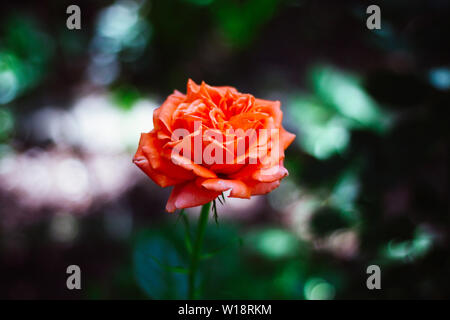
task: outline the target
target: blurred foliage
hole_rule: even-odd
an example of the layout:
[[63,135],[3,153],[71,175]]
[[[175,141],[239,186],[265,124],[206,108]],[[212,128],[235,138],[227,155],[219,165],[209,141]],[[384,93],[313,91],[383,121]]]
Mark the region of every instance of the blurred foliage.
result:
[[133,87],[129,86],[124,86],[114,89],[113,91],[113,98],[117,105],[127,110],[132,108],[134,104],[138,101],[141,96],[141,95],[137,89]]
[[276,9],[279,0],[259,0],[237,1],[215,0],[212,10],[221,28],[233,45],[242,46],[249,44],[261,30],[261,26],[272,17]]
[[[201,297],[209,299],[230,299],[236,297],[251,299],[298,299],[307,297],[320,298],[322,294],[328,295],[323,298],[333,298],[337,287],[342,285],[340,272],[335,270],[331,275],[323,272],[326,267],[322,262],[308,259],[308,250],[299,250],[302,245],[293,234],[281,229],[265,228],[243,232],[232,225],[226,225],[220,224],[218,228],[211,222],[207,231],[204,252],[216,252],[218,248],[224,248],[212,257],[202,263],[200,285],[202,289]],[[184,298],[186,294],[186,281],[187,277],[184,272],[186,265],[186,252],[182,238],[183,230],[167,225],[152,231],[146,230],[138,236],[135,248],[134,261],[138,283],[152,298],[164,298],[169,299]],[[236,239],[238,233],[244,241],[242,247],[233,241],[231,246],[226,245],[232,239]],[[320,287],[325,284],[325,288]]]
[[347,148],[350,137],[350,129],[366,129],[382,132],[386,130],[390,122],[389,116],[384,112],[380,108],[361,86],[358,80],[351,76],[330,67],[320,66],[312,69],[310,76],[312,88],[315,96],[301,95],[293,101],[292,114],[295,119],[300,125],[301,134],[298,141],[305,150],[320,159],[325,159],[336,153],[342,153]]
[[49,62],[53,55],[53,44],[50,37],[45,33],[41,31],[38,24],[32,18],[24,16],[12,16],[3,22],[3,35],[0,44],[0,104],[4,104],[9,102],[26,90],[38,84],[46,72],[49,67]]
[[138,283],[149,296],[154,299],[185,299],[187,290],[187,277],[183,274],[185,270],[185,261],[183,261],[167,235],[169,231],[163,229],[155,232],[147,231],[148,235],[139,241],[135,249],[134,256],[135,273],[137,278]]

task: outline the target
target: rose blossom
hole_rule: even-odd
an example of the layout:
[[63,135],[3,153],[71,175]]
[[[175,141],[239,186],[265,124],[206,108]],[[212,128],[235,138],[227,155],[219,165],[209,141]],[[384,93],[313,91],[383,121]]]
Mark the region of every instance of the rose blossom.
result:
[[161,187],[174,186],[166,206],[167,211],[172,212],[178,209],[202,205],[212,201],[224,191],[231,190],[229,197],[245,198],[267,193],[278,187],[281,179],[289,174],[283,165],[284,151],[296,137],[282,128],[282,114],[279,101],[271,101],[258,99],[249,94],[242,94],[232,87],[216,87],[207,85],[203,82],[199,87],[194,81],[188,80],[186,95],[176,91],[168,97],[161,107],[155,110],[153,116],[154,128],[151,132],[141,134],[138,150],[134,157],[133,162]]

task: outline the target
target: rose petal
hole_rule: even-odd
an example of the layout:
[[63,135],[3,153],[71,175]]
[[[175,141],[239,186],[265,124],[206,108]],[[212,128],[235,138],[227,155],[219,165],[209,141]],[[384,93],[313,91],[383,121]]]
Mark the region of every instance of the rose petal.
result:
[[153,118],[154,127],[156,131],[163,130],[167,133],[172,133],[172,116],[174,112],[178,106],[186,97],[185,95],[175,90],[174,93],[170,95],[162,105],[154,111]]
[[255,105],[254,109],[267,113],[271,117],[272,117],[277,127],[281,127],[281,125],[283,114],[281,110],[281,105],[280,101],[272,101],[255,98]]
[[267,168],[262,168],[257,170],[253,172],[252,177],[255,180],[262,182],[272,182],[278,180],[280,180],[288,175],[288,170],[284,167],[282,161],[280,164],[273,167]]
[[234,180],[220,179],[207,179],[200,183],[202,186],[209,190],[220,192],[223,192],[227,190],[231,189],[230,197],[243,198],[250,198],[251,194],[250,188],[243,182],[238,180]]
[[171,159],[175,164],[180,166],[186,169],[187,170],[191,171],[198,176],[205,178],[216,178],[217,176],[215,173],[208,169],[200,165],[195,163],[191,160],[180,155],[176,153],[172,153],[171,155]]
[[163,188],[169,186],[176,185],[182,182],[182,180],[179,180],[171,178],[165,175],[159,173],[152,169],[147,159],[143,156],[135,156],[133,160],[134,163],[146,174],[156,183]]
[[291,133],[287,131],[283,128],[281,128],[280,133],[280,139],[281,143],[280,144],[284,150],[288,148],[288,147],[294,140],[296,136],[296,135]]
[[213,200],[221,194],[218,192],[208,190],[202,187],[198,187],[194,182],[188,182],[188,183],[177,185],[174,187],[166,205],[166,210],[169,212],[173,212],[177,209],[181,209],[203,205]]
[[268,193],[275,189],[280,185],[280,181],[278,180],[279,181],[269,182],[263,182],[257,183],[252,186],[251,187],[252,192],[251,190],[252,195],[263,195]]
[[163,151],[161,146],[163,142],[157,138],[157,134],[153,131],[149,133],[142,133],[140,141],[138,151],[148,159],[152,169],[160,174],[165,175],[180,181],[185,180],[193,179],[195,176],[189,171],[181,167],[177,166],[171,162],[161,157],[161,154]]

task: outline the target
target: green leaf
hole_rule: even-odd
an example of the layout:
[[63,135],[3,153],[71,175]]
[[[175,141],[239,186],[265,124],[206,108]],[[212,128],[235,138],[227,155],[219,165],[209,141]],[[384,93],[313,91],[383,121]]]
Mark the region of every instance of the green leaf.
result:
[[205,254],[202,254],[201,259],[204,260],[209,259],[213,257],[231,247],[237,242],[240,248],[242,246],[243,242],[242,238],[238,237],[240,238],[234,239],[227,244],[223,246],[223,247]]
[[160,266],[167,271],[172,272],[184,274],[186,274],[190,271],[188,269],[180,266],[172,266],[165,264],[160,261],[155,257],[149,254],[148,257],[152,259]]
[[169,238],[168,240],[165,235],[159,232],[155,232],[141,237],[137,242],[134,249],[133,258],[134,273],[138,284],[144,291],[149,296],[154,299],[184,299],[187,291],[187,282],[186,269],[181,266],[187,265]]

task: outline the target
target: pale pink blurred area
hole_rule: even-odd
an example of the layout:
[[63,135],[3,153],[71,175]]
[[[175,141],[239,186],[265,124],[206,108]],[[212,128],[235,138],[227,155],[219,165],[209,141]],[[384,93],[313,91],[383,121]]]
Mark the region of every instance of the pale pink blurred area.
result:
[[[37,145],[22,151],[9,148],[0,159],[0,194],[2,198],[2,206],[0,223],[4,228],[34,221],[45,215],[63,212],[70,214],[83,215],[87,214],[97,207],[115,201],[140,182],[144,181],[144,176],[134,165],[131,160],[141,133],[152,130],[152,115],[156,103],[148,99],[140,99],[126,110],[116,105],[111,97],[106,94],[92,94],[86,96],[82,96],[75,100],[71,108],[65,109],[50,106],[41,108],[25,119],[27,136]],[[38,146],[45,142],[45,146]]]
[[86,153],[104,153],[108,154],[128,152],[130,155],[134,152],[138,144],[140,133],[151,131],[153,127],[153,110],[158,106],[155,101],[148,99],[141,99],[137,101],[130,108],[125,109],[115,103],[113,98],[105,93],[96,93],[81,96],[76,100],[71,108],[67,110],[52,106],[45,106],[39,109],[26,120],[26,126],[24,130],[38,142],[49,141],[58,146],[66,146],[80,149]]
[[81,157],[68,151],[32,149],[21,154],[9,155],[1,160],[0,183],[0,188],[26,209],[37,209],[46,208],[67,210],[78,212],[88,209],[93,202],[112,200],[128,189],[138,181],[140,176],[133,166],[129,165],[129,156],[125,154],[110,155],[92,154]]

